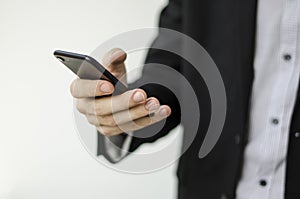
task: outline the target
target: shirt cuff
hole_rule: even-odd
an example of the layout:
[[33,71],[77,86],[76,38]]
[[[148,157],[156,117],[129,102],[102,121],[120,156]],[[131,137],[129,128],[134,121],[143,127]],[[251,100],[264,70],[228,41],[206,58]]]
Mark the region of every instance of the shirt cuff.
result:
[[124,137],[118,135],[116,136],[108,137],[104,137],[104,145],[106,152],[106,153],[113,162],[118,162],[128,155],[129,151],[129,149],[132,139],[132,132],[131,132],[127,134],[125,140]]

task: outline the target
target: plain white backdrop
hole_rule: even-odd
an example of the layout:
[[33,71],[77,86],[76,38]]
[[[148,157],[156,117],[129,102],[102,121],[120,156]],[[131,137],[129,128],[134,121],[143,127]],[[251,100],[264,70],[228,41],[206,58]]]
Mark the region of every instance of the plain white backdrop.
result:
[[[170,199],[176,197],[176,188],[175,165],[151,174],[137,175],[124,174],[110,169],[100,164],[88,154],[80,142],[75,128],[73,114],[73,101],[69,91],[69,86],[74,76],[55,60],[52,54],[55,49],[64,49],[79,52],[90,53],[102,42],[122,32],[140,28],[157,26],[159,13],[166,4],[167,0],[81,0],[29,0],[25,1],[17,0],[0,0],[0,56],[1,60],[0,97],[1,122],[0,129],[0,199],[80,199],[84,198],[93,199],[103,198],[108,199]],[[130,56],[127,65],[141,65],[145,54],[138,54],[134,56]],[[148,147],[156,147],[155,145],[145,146],[138,150],[144,150]]]

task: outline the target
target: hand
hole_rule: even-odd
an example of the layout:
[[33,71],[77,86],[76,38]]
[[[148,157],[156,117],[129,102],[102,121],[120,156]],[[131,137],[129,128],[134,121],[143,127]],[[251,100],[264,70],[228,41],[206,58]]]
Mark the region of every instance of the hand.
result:
[[[171,110],[169,106],[165,105],[161,105],[157,98],[151,97],[148,98],[144,90],[138,89],[130,90],[120,95],[112,96],[106,96],[113,93],[114,89],[113,85],[109,81],[103,80],[93,80],[75,79],[71,85],[70,89],[73,97],[77,99],[76,103],[78,111],[86,116],[87,120],[98,129],[99,132],[106,136],[111,136],[120,134],[124,132],[133,132],[160,121],[167,117],[171,114]],[[124,62],[126,59],[126,53],[119,49],[113,49],[106,54],[103,59],[103,65],[114,75],[125,84],[127,84],[126,75],[126,71]]]

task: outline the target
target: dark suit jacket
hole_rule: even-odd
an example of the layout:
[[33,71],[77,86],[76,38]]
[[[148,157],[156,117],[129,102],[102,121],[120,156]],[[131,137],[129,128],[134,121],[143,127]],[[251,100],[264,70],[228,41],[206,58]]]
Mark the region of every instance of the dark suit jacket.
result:
[[[207,129],[211,112],[210,107],[211,103],[206,85],[201,76],[195,78],[193,69],[187,62],[174,54],[152,48],[147,55],[146,63],[161,63],[170,66],[179,71],[190,81],[197,93],[199,99],[201,115],[200,127],[195,140],[185,153],[181,157],[177,174],[179,182],[178,195],[179,199],[218,198],[234,198],[236,188],[241,172],[243,160],[243,152],[247,139],[247,129],[249,114],[249,102],[253,78],[253,60],[255,39],[256,17],[256,0],[183,0],[170,0],[168,6],[162,11],[159,26],[172,29],[185,33],[201,44],[209,53],[218,67],[224,81],[227,95],[227,116],[222,134],[217,144],[208,156],[202,159],[198,159],[198,153]],[[300,155],[296,153],[300,148],[300,139],[293,135],[300,130],[300,91],[298,97],[294,111],[290,131],[287,161],[285,198],[300,198],[300,191],[299,187],[300,177]],[[181,122],[185,128],[185,135],[189,133],[184,121],[180,121],[181,108],[174,94],[166,88],[156,85],[143,86],[149,96],[155,96],[164,104],[170,105],[173,111],[171,116],[167,119],[163,129],[158,133],[148,138],[134,138],[129,151],[133,151],[145,142],[152,142],[165,135]],[[156,74],[151,74],[151,65],[144,67],[142,79]],[[159,35],[153,45],[164,46],[164,35]],[[151,133],[151,126],[138,133]],[[104,153],[99,142],[100,152]],[[101,135],[99,140],[101,143]]]

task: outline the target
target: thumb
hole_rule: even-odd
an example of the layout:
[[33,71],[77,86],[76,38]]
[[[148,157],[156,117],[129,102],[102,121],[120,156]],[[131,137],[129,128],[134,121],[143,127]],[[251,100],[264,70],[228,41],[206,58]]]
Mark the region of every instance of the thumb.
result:
[[126,59],[127,55],[124,50],[117,48],[115,48],[107,52],[104,56],[102,60],[103,64],[107,69],[111,68],[112,69],[117,66],[121,64],[123,64]]
[[109,71],[116,77],[124,83],[127,84],[126,75],[126,70],[124,62],[125,61],[127,56],[126,52],[121,49],[117,48],[114,48],[106,53],[103,58],[102,61],[102,63],[108,71]]

